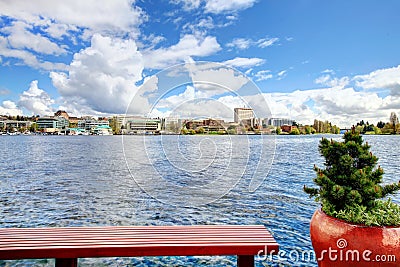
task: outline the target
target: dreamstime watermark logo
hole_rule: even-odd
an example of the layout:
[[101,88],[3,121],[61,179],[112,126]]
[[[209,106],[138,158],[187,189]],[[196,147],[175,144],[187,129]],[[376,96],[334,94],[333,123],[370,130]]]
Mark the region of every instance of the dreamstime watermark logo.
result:
[[[147,78],[132,100],[126,112],[127,132],[142,128],[141,135],[135,137],[123,136],[123,149],[126,162],[132,177],[142,190],[159,201],[178,206],[197,206],[213,202],[227,194],[245,177],[247,184],[246,191],[253,192],[260,186],[269,173],[275,152],[275,137],[260,135],[256,137],[248,135],[239,135],[235,133],[258,133],[262,126],[262,118],[271,117],[271,113],[263,94],[255,84],[242,73],[228,66],[209,62],[198,62],[178,65],[164,70]],[[151,127],[158,127],[163,134],[157,137],[146,134],[151,131]],[[242,108],[243,114],[237,114],[236,123],[226,123],[234,120],[234,108]],[[180,135],[181,132],[198,133],[194,136]],[[215,136],[223,132],[225,135]]]
[[338,261],[343,262],[361,262],[359,261],[366,262],[395,262],[396,260],[395,255],[374,255],[372,251],[368,249],[361,251],[354,249],[347,249],[348,244],[347,239],[341,238],[337,240],[336,245],[338,249],[334,249],[330,247],[326,250],[322,250],[319,256],[318,260],[322,260],[327,258],[331,261],[334,262]]
[[341,238],[337,240],[336,244],[339,249],[342,249],[347,247],[348,246],[347,241],[346,239],[342,238]]
[[283,262],[290,262],[295,263],[306,262],[323,261],[352,263],[359,262],[396,262],[396,256],[389,254],[374,254],[373,251],[368,249],[360,251],[356,249],[348,249],[348,241],[343,238],[339,238],[336,242],[336,248],[329,247],[323,250],[317,256],[314,250],[293,249],[289,251],[281,250],[279,252],[274,250],[268,251],[267,246],[265,249],[258,252],[256,259],[260,261]]

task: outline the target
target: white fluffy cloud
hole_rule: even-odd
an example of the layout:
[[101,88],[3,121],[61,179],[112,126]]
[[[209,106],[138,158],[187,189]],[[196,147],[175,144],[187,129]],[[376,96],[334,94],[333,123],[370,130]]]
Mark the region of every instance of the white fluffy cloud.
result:
[[150,50],[143,52],[145,61],[145,67],[159,69],[171,66],[174,64],[180,63],[193,57],[201,57],[210,55],[215,53],[221,49],[215,37],[210,36],[202,37],[190,34],[187,34],[182,37],[177,44],[169,47],[156,49],[157,50]]
[[249,82],[248,78],[244,75],[237,71],[231,68],[227,68],[223,65],[219,65],[212,63],[208,64],[204,64],[198,65],[190,64],[186,64],[186,66],[190,72],[191,79],[195,86],[198,90],[202,91],[202,93],[208,97],[216,96],[216,95],[228,92],[233,92],[237,91]]
[[[210,63],[205,63],[197,64],[187,63],[174,69],[174,73],[169,73],[166,75],[179,77],[185,73],[188,77],[188,80],[191,84],[186,86],[185,90],[181,92],[181,88],[172,86],[171,91],[168,90],[167,97],[160,96],[163,98],[157,104],[157,108],[168,108],[169,110],[176,109],[184,103],[198,99],[205,99],[208,101],[212,101],[220,95],[235,94],[249,82],[249,79],[239,72],[220,64]],[[210,109],[204,106],[204,110],[208,110]],[[173,93],[175,89],[179,93]]]
[[[221,49],[215,37],[200,33],[182,35],[181,39],[174,45],[155,48],[161,41],[166,40],[161,36],[152,35],[140,37],[145,44],[139,43],[139,25],[147,19],[145,12],[136,6],[134,0],[98,1],[91,0],[85,1],[72,0],[67,2],[38,0],[33,2],[24,3],[20,2],[0,1],[0,15],[10,18],[7,26],[0,29],[0,56],[16,59],[25,65],[38,69],[49,71],[54,86],[58,91],[61,97],[57,100],[60,105],[75,114],[124,113],[130,101],[135,94],[143,78],[143,72],[144,68],[159,69],[189,60],[193,57],[202,57],[212,55]],[[24,95],[20,103],[28,110],[35,113],[49,112],[43,105],[29,103]],[[55,62],[53,56],[63,56],[74,52],[71,43],[82,49],[74,54],[72,60],[69,64]],[[205,2],[197,1],[188,1],[186,5],[198,7],[201,2],[204,8]],[[202,22],[204,27],[213,22],[211,18]],[[53,60],[48,61],[49,55]],[[90,44],[87,48],[87,40]]]
[[88,40],[96,33],[112,36],[126,36],[135,37],[139,35],[138,26],[147,18],[145,13],[139,8],[134,5],[134,0],[97,1],[93,0],[82,1],[76,0],[66,1],[54,0],[56,1],[37,0],[28,2],[20,1],[0,1],[0,15],[8,18],[5,26],[0,29],[0,56],[16,59],[26,65],[38,69],[47,70],[66,70],[66,65],[61,63],[63,59],[48,61],[47,55],[57,56],[64,55],[70,51],[71,42],[75,44]]
[[25,50],[15,49],[9,47],[9,43],[6,37],[0,36],[0,56],[3,56],[7,58],[13,58],[21,60],[26,65],[37,69],[52,70],[64,70],[66,69],[66,65],[62,63],[55,63],[47,61],[39,60],[36,56],[29,52]]
[[129,112],[146,113],[150,108],[148,101],[144,96],[136,95],[138,89],[136,85],[143,79],[143,71],[145,67],[159,68],[166,67],[179,62],[186,58],[190,60],[191,56],[203,56],[214,52],[220,48],[214,37],[199,38],[193,35],[186,35],[175,45],[155,50],[146,50],[145,55],[138,51],[135,40],[129,39],[125,40],[117,37],[107,37],[96,33],[91,39],[91,46],[75,54],[71,63],[68,67],[68,72],[51,72],[50,76],[54,85],[62,97],[61,105],[74,114],[125,113],[131,99],[135,96],[135,103],[129,106]]
[[376,93],[370,92],[360,92],[352,88],[333,87],[331,88],[300,91],[296,91],[292,93],[282,94],[271,94],[271,99],[276,103],[280,104],[279,110],[287,110],[286,116],[291,117],[302,123],[312,123],[313,119],[328,120],[342,127],[348,127],[362,119],[375,123],[383,118],[388,118],[390,113],[396,105],[398,110],[400,107],[399,99],[388,97],[379,97]]
[[124,113],[130,101],[137,89],[135,83],[142,80],[143,64],[142,56],[133,40],[124,40],[117,38],[106,37],[96,33],[91,40],[91,46],[74,55],[73,61],[70,64],[68,73],[58,72],[51,72],[50,74],[53,84],[58,90],[66,103],[65,105],[74,106],[78,110],[80,105],[85,106],[95,111],[107,113]]
[[23,115],[23,113],[21,109],[19,109],[15,103],[15,102],[8,100],[5,101],[4,100],[0,106],[0,114],[3,115],[8,115],[12,116]]
[[[87,111],[91,114],[102,113],[124,113],[132,98],[138,90],[136,84],[143,79],[142,73],[145,67],[154,68],[168,67],[185,59],[190,60],[192,56],[205,56],[214,53],[221,49],[215,37],[201,37],[193,35],[186,35],[175,45],[154,50],[148,49],[143,54],[139,52],[135,41],[131,39],[124,40],[117,37],[107,37],[96,33],[91,39],[91,46],[75,54],[71,63],[68,67],[68,72],[51,72],[50,76],[54,85],[62,97],[62,105],[75,114],[82,114]],[[135,107],[131,105],[129,110],[136,112],[150,108],[146,98],[139,96],[135,96]],[[138,99],[140,99],[142,108],[136,107]],[[201,78],[201,73],[196,73],[197,77]]]
[[334,87],[311,90],[296,91],[289,93],[277,93],[267,94],[272,112],[276,116],[293,118],[302,123],[312,123],[313,119],[329,120],[342,127],[348,127],[362,119],[375,123],[383,118],[389,117],[390,112],[394,109],[400,109],[400,98],[390,96],[382,97],[373,92],[358,91],[350,87],[345,87],[338,86]]
[[365,89],[391,89],[391,94],[396,96],[400,96],[400,64],[399,66],[391,68],[377,70],[365,75],[359,75],[354,77],[355,82],[356,80],[356,85]]
[[2,32],[8,34],[7,39],[10,47],[17,49],[28,49],[38,53],[52,55],[50,54],[58,55],[66,53],[66,50],[55,43],[51,41],[47,38],[39,34],[35,34],[31,32],[32,26],[21,21],[16,21],[10,26],[2,28]]
[[[129,32],[142,22],[144,14],[139,8],[133,6],[134,0],[115,0],[111,1],[103,0],[87,0],[83,1],[79,0],[59,1],[36,0],[34,1],[0,1],[0,14],[23,21],[33,25],[48,27],[55,24],[66,25],[73,25],[90,29],[96,32]],[[64,27],[64,35],[69,27],[61,26],[56,35],[60,35]],[[49,28],[54,33],[55,29]]]
[[30,87],[27,91],[25,91],[21,94],[19,99],[18,104],[20,108],[24,108],[30,112],[31,112],[31,115],[51,115],[54,111],[51,106],[55,101],[43,90],[38,87],[38,82],[39,81],[35,80],[31,82]]

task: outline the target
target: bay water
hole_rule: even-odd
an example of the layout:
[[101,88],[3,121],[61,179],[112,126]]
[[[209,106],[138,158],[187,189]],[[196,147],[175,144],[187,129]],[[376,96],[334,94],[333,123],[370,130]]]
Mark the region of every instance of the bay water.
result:
[[[266,226],[280,245],[281,251],[280,257],[257,259],[256,266],[316,266],[315,259],[301,256],[312,250],[309,233],[309,224],[312,214],[319,206],[303,192],[303,185],[311,186],[314,177],[313,164],[323,167],[323,159],[318,152],[318,144],[323,135],[302,136],[105,136],[0,136],[0,227],[49,227],[123,225],[191,225],[214,224],[261,224]],[[236,257],[159,257],[80,259],[79,266],[236,266]],[[371,151],[379,157],[379,164],[385,171],[384,182],[397,182],[400,171],[398,147],[400,136],[364,136],[365,140],[372,146]],[[17,261],[0,261],[0,266],[51,266],[55,263],[52,259],[29,260]],[[340,140],[342,135],[324,135],[324,137]],[[393,195],[392,200],[400,204],[400,195]]]

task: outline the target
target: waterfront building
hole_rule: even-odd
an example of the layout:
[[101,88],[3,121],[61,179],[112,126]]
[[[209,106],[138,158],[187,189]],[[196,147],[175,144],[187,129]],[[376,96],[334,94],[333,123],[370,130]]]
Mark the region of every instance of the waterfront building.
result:
[[70,116],[69,115],[66,111],[62,110],[58,110],[55,114],[54,112],[54,116],[59,117],[63,117],[67,120],[68,120],[70,128],[71,127],[73,127],[73,128],[78,126],[78,121],[80,120],[76,117]]
[[122,134],[126,134],[129,125],[128,124],[129,121],[134,120],[138,118],[138,116],[124,114],[122,115],[117,115],[113,116],[110,120],[113,128],[114,126],[116,131],[117,132],[121,132]]
[[184,127],[189,130],[190,129],[195,130],[199,128],[199,127],[203,127],[203,120],[199,120],[189,119],[184,121]]
[[37,126],[38,129],[43,131],[46,132],[56,132],[62,129],[66,129],[68,127],[69,123],[64,117],[48,116],[44,117],[39,117],[36,122]]
[[95,128],[99,126],[109,126],[109,121],[107,120],[97,120],[92,117],[88,116],[90,117],[84,117],[80,120],[78,122],[78,128],[80,128],[84,129],[88,131],[92,131]]
[[113,117],[119,125],[120,126],[126,126],[126,125],[130,120],[134,120],[134,119],[138,118],[138,116],[123,114],[125,115],[119,115],[113,116]]
[[47,117],[39,117],[36,122],[37,126],[37,129],[41,131],[41,132],[50,133],[56,133],[61,131],[67,129],[69,125],[69,121],[67,120],[63,117],[49,116],[45,116]]
[[298,128],[296,126],[288,125],[284,125],[280,126],[280,127],[282,131],[282,132],[291,133],[294,129]]
[[148,133],[155,134],[160,132],[162,123],[161,119],[157,119],[143,118],[137,117],[133,119],[132,119],[127,122],[127,132],[130,134],[144,134]]
[[242,123],[243,121],[252,119],[255,117],[253,109],[249,108],[234,108],[234,122],[237,123]]
[[0,131],[4,129],[5,130],[17,129],[22,128],[29,128],[32,124],[32,122],[30,121],[21,121],[4,119],[5,120],[1,119],[3,120],[0,120]]
[[184,123],[185,127],[189,130],[189,129],[197,131],[201,128],[202,128],[203,133],[216,132],[226,132],[226,129],[224,120],[208,118],[209,119],[197,120],[186,120]]
[[226,129],[224,125],[225,124],[224,120],[218,119],[210,119],[212,118],[203,120],[203,127],[205,130],[205,132],[215,132],[226,131]]
[[180,117],[175,116],[171,117],[167,117],[162,120],[162,131],[168,134],[179,134],[182,127],[182,120],[178,118]]

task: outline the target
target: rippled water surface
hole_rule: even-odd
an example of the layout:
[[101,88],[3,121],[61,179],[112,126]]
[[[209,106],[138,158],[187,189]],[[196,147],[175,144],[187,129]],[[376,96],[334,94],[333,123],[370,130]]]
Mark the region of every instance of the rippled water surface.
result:
[[[309,224],[311,216],[318,205],[302,192],[303,184],[312,185],[313,164],[323,165],[317,149],[321,136],[282,136],[263,142],[261,136],[203,136],[153,136],[144,138],[137,136],[104,136],[0,136],[0,227],[40,227],[112,225],[185,225],[208,224],[264,224],[271,232],[283,250],[292,256],[257,262],[257,266],[317,266],[314,261],[295,259],[296,255],[312,249],[309,236]],[[80,266],[236,266],[235,257],[147,257],[141,258],[80,259]],[[380,158],[379,163],[385,171],[384,182],[398,181],[400,155],[396,150],[400,142],[400,136],[367,136],[363,138],[372,145],[371,150]],[[53,260],[0,261],[0,266],[49,266],[53,264]],[[271,151],[271,144],[276,145],[273,163],[260,159],[264,146],[269,146],[266,151]],[[179,205],[187,200],[187,194],[200,195],[207,203],[194,202],[189,205]],[[221,185],[216,191],[198,190],[210,184]],[[262,184],[253,192],[249,188],[251,179]],[[156,173],[165,183],[151,179]],[[400,197],[396,194],[393,201],[400,202]],[[269,174],[263,181],[260,173]],[[176,193],[176,188],[183,188],[180,195]],[[338,140],[342,136],[327,136]],[[174,204],[168,203],[168,195]]]

